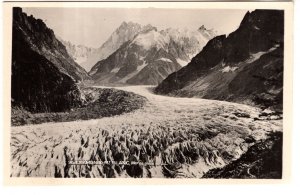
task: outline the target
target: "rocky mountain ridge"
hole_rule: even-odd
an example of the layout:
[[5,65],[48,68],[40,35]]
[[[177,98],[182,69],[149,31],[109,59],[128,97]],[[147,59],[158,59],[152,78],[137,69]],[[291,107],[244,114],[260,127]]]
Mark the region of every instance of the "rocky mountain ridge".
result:
[[77,84],[90,78],[86,71],[77,64],[69,55],[65,47],[55,36],[54,32],[46,26],[42,20],[36,19],[32,16],[28,16],[19,8],[15,7],[13,10],[13,30],[12,53],[12,74],[11,78],[12,92],[12,106],[22,107],[31,112],[43,112],[67,110],[73,107],[81,104],[82,98]]
[[80,62],[80,65],[86,69],[88,71],[90,71],[93,66],[99,61],[105,59],[114,52],[118,49],[119,49],[121,45],[130,40],[134,38],[138,33],[147,31],[148,30],[154,28],[154,27],[149,24],[144,26],[141,25],[137,23],[131,22],[126,22],[124,21],[99,48],[97,48],[91,52],[88,56],[84,61]]
[[203,27],[195,31],[184,29],[175,29],[169,28],[164,30],[158,31],[157,28],[149,26],[147,30],[139,33],[131,40],[125,43],[115,52],[106,59],[96,63],[89,73],[97,84],[103,84],[107,85],[114,84],[139,84],[156,85],[173,72],[179,70],[183,66],[188,63],[191,58],[198,52],[199,52],[209,39],[215,36],[214,31],[208,31]]
[[246,13],[238,29],[232,33],[227,37],[224,35],[218,36],[208,42],[201,52],[195,56],[189,64],[178,71],[171,74],[155,89],[156,93],[174,96],[193,97],[231,101],[253,105],[258,105],[263,108],[272,108],[282,113],[283,75],[283,37],[284,31],[283,26],[284,16],[283,11],[277,10],[254,10],[256,11]]

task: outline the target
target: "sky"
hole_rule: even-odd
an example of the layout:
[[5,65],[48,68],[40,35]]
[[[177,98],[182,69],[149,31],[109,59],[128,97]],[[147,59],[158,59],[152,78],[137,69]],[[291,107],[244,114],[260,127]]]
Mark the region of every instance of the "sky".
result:
[[195,30],[203,25],[208,29],[213,29],[219,32],[219,34],[228,34],[237,29],[243,17],[248,10],[236,10],[216,9],[212,10],[204,9],[170,9],[148,8],[74,8],[23,8],[23,11],[29,15],[32,15],[36,18],[42,19],[46,24],[46,25],[54,31],[55,35],[74,44],[80,44],[91,47],[98,48],[107,40],[112,33],[123,21],[128,22],[135,22],[144,25],[150,24],[156,27],[160,30],[168,28],[185,28]]

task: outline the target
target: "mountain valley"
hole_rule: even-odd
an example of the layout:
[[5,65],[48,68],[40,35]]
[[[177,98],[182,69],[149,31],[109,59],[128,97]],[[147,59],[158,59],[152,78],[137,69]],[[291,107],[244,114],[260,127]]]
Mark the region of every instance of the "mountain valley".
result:
[[237,30],[228,35],[218,35],[214,29],[208,29],[201,24],[193,30],[181,28],[167,28],[160,30],[151,25],[143,25],[132,22],[123,22],[99,48],[93,48],[82,45],[77,45],[58,37],[42,20],[28,15],[16,6],[13,10],[13,27],[11,78],[11,114],[10,143],[11,177],[118,178],[213,178],[282,179],[283,135],[283,108],[284,12],[279,10],[257,10],[246,13]]

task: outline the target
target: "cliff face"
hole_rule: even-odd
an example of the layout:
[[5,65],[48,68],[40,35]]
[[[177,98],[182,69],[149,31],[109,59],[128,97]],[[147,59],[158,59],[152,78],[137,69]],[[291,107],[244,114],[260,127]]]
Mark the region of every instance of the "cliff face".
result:
[[284,32],[284,12],[277,10],[256,10],[252,12],[247,12],[242,21],[239,28],[234,32],[229,35],[225,42],[224,53],[224,63],[234,63],[243,61],[248,59],[253,53],[257,53],[262,51],[266,51],[278,44],[283,44],[284,38],[283,36]]
[[23,13],[21,8],[14,8],[13,15],[13,28],[16,36],[22,36],[24,40],[31,49],[39,54],[44,56],[48,60],[54,63],[55,66],[60,69],[60,71],[64,72],[72,76],[75,80],[79,80],[88,79],[89,77],[86,71],[75,62],[69,55],[67,51],[65,46],[56,38],[54,32],[46,26],[46,25],[41,19],[36,19],[32,16],[28,16],[24,13]]
[[283,55],[284,15],[283,11],[275,10],[256,10],[246,14],[238,29],[227,37],[223,35],[215,38],[210,41],[199,54],[195,56],[187,66],[168,76],[155,90],[158,94],[164,94],[189,97],[198,97],[212,99],[224,100],[255,105],[259,105],[264,108],[271,107],[281,111],[282,107],[283,69]]
[[22,12],[22,8],[13,8],[13,32],[12,55],[12,75],[11,80],[12,86],[11,90],[12,106],[18,106],[23,107],[27,110],[33,112],[39,112],[62,111],[81,104],[81,95],[76,83],[89,78],[86,72],[74,62],[67,52],[66,49],[61,42],[57,40],[52,30],[45,25],[42,20],[29,16]]

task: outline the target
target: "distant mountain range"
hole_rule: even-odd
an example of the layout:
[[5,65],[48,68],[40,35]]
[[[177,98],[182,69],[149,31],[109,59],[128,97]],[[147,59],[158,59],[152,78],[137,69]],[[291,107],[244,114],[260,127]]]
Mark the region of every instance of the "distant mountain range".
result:
[[[93,125],[79,122],[63,124],[61,129],[67,131],[54,131],[45,137],[51,125],[26,127],[27,132],[19,128],[12,128],[14,132],[11,142],[12,153],[12,167],[18,170],[16,176],[37,176],[41,175],[55,177],[162,177],[198,177],[200,172],[207,178],[282,178],[282,129],[284,38],[284,10],[257,10],[246,13],[238,29],[230,34],[217,36],[215,30],[209,30],[202,26],[193,30],[167,28],[161,31],[150,25],[143,26],[130,22],[123,22],[120,26],[101,47],[95,49],[61,40],[54,33],[42,20],[27,15],[21,8],[13,7],[11,75],[11,101],[12,125],[37,124],[45,122],[56,122],[105,118]],[[70,167],[70,160],[79,155],[81,159],[100,160],[123,160],[147,162],[151,160],[164,166],[147,170],[137,165],[120,168],[119,166],[96,168],[90,171],[86,165],[76,173]],[[131,86],[129,90],[102,89],[85,85],[91,79],[94,85],[158,85],[153,89],[156,94],[180,97],[196,97],[190,101],[185,98],[168,98],[154,95],[144,87]],[[202,99],[215,99],[251,105],[245,106],[216,101],[206,101]],[[147,102],[146,106],[139,111],[118,117],[112,117],[141,108]],[[38,159],[44,159],[46,167],[36,167],[42,162]],[[187,175],[181,174],[186,170],[192,174]],[[32,135],[39,139],[33,143]],[[42,173],[51,168],[52,172]],[[51,165],[46,164],[56,158]],[[75,143],[78,147],[68,146]],[[52,153],[55,146],[56,153]]]
[[111,35],[99,48],[92,48],[85,46],[72,44],[71,42],[62,40],[68,52],[78,64],[80,64],[86,71],[90,71],[93,66],[99,61],[105,59],[114,52],[119,49],[121,45],[130,40],[134,38],[138,33],[146,31],[153,26],[149,25],[143,26],[137,23],[129,22],[123,22]]
[[263,108],[267,108],[271,107],[282,112],[283,86],[283,56],[284,34],[284,12],[277,10],[254,10],[256,11],[246,13],[238,29],[228,36],[224,35],[218,36],[208,42],[201,52],[195,56],[189,64],[178,71],[171,74],[156,87],[155,93],[174,96],[191,97],[195,97],[230,101],[253,105],[259,105]]
[[[193,56],[199,52],[208,41],[217,34],[212,30],[207,30],[203,25],[198,29],[193,31],[185,29],[174,29],[170,28],[165,30],[158,31],[157,28],[150,25],[143,27],[136,27],[136,29],[142,29],[131,39],[121,45],[118,49],[105,59],[98,62],[92,68],[89,73],[97,84],[103,84],[107,85],[114,84],[145,84],[156,85],[173,72],[178,70],[189,62]],[[140,26],[140,25],[133,23],[127,26],[123,24],[117,29],[121,29],[133,26]],[[115,35],[124,36],[119,33],[114,33],[112,37],[119,37]],[[108,41],[105,43],[109,43],[112,41]],[[125,29],[123,32],[127,32]]]
[[[194,55],[198,53],[207,42],[217,34],[214,30],[209,30],[202,26],[197,30],[177,29],[169,28],[161,31],[149,24],[145,26],[132,22],[123,22],[112,34],[104,44],[98,48],[92,48],[82,45],[75,45],[68,41],[60,40],[65,46],[70,56],[87,71],[92,75],[93,79],[99,84],[157,84],[170,74],[188,63]],[[146,58],[147,61],[137,59],[133,59],[131,53],[147,52],[149,50],[151,54],[147,57],[143,56],[140,58]],[[123,52],[127,50],[125,55],[119,54],[113,55],[121,47],[124,49],[117,52]],[[115,56],[118,55],[118,59],[112,59],[111,55]],[[118,61],[118,67],[109,63],[115,63]],[[122,46],[129,43],[130,47]],[[139,46],[141,48],[134,48],[133,45]],[[154,47],[159,54],[155,54]],[[117,73],[121,68],[123,72]],[[127,63],[131,63],[129,69]],[[158,60],[161,58],[167,60]],[[103,67],[99,68],[101,63]],[[102,70],[107,69],[106,72]],[[147,68],[143,71],[141,70]]]
[[[173,72],[180,69],[181,65],[185,65],[195,54],[200,51],[207,41],[215,35],[212,30],[208,30],[203,26],[197,30],[193,31],[174,29],[168,29],[159,31],[154,27],[150,25],[142,26],[139,24],[131,22],[123,22],[103,45],[97,49],[86,47],[82,45],[76,45],[55,36],[54,32],[40,19],[37,19],[22,12],[22,8],[14,8],[13,13],[12,83],[12,105],[23,108],[31,112],[58,112],[67,110],[82,103],[83,98],[77,85],[86,80],[94,79],[96,84],[157,84]],[[88,61],[99,60],[89,73],[92,77],[77,63],[83,64]]]
[[[127,84],[138,85],[158,85],[154,91],[159,94],[187,97],[195,97],[230,101],[253,105],[259,105],[264,108],[272,107],[278,111],[282,111],[283,81],[283,37],[284,33],[283,24],[283,11],[273,10],[256,10],[245,15],[238,29],[226,37],[226,35],[216,36],[215,30],[209,30],[202,26],[194,31],[183,29],[167,29],[158,31],[156,27],[149,25],[144,26],[131,22],[123,22],[103,45],[97,49],[90,48],[58,39],[52,30],[47,27],[42,20],[26,15],[21,8],[14,8],[13,21],[12,81],[12,97],[13,105],[30,108],[32,112],[39,111],[58,111],[70,108],[74,104],[81,100],[80,93],[77,84],[85,80],[93,79],[95,84],[104,85]],[[74,61],[83,64],[88,61],[89,67],[95,62],[89,74]]]
[[24,108],[29,111],[34,112],[63,111],[81,103],[81,95],[77,85],[79,83],[90,78],[86,71],[73,60],[68,53],[65,47],[55,36],[54,32],[46,26],[42,20],[36,19],[32,16],[28,16],[22,12],[22,8],[13,8],[13,27],[12,31],[13,35],[12,48],[12,66],[11,87],[12,107],[16,106]]

